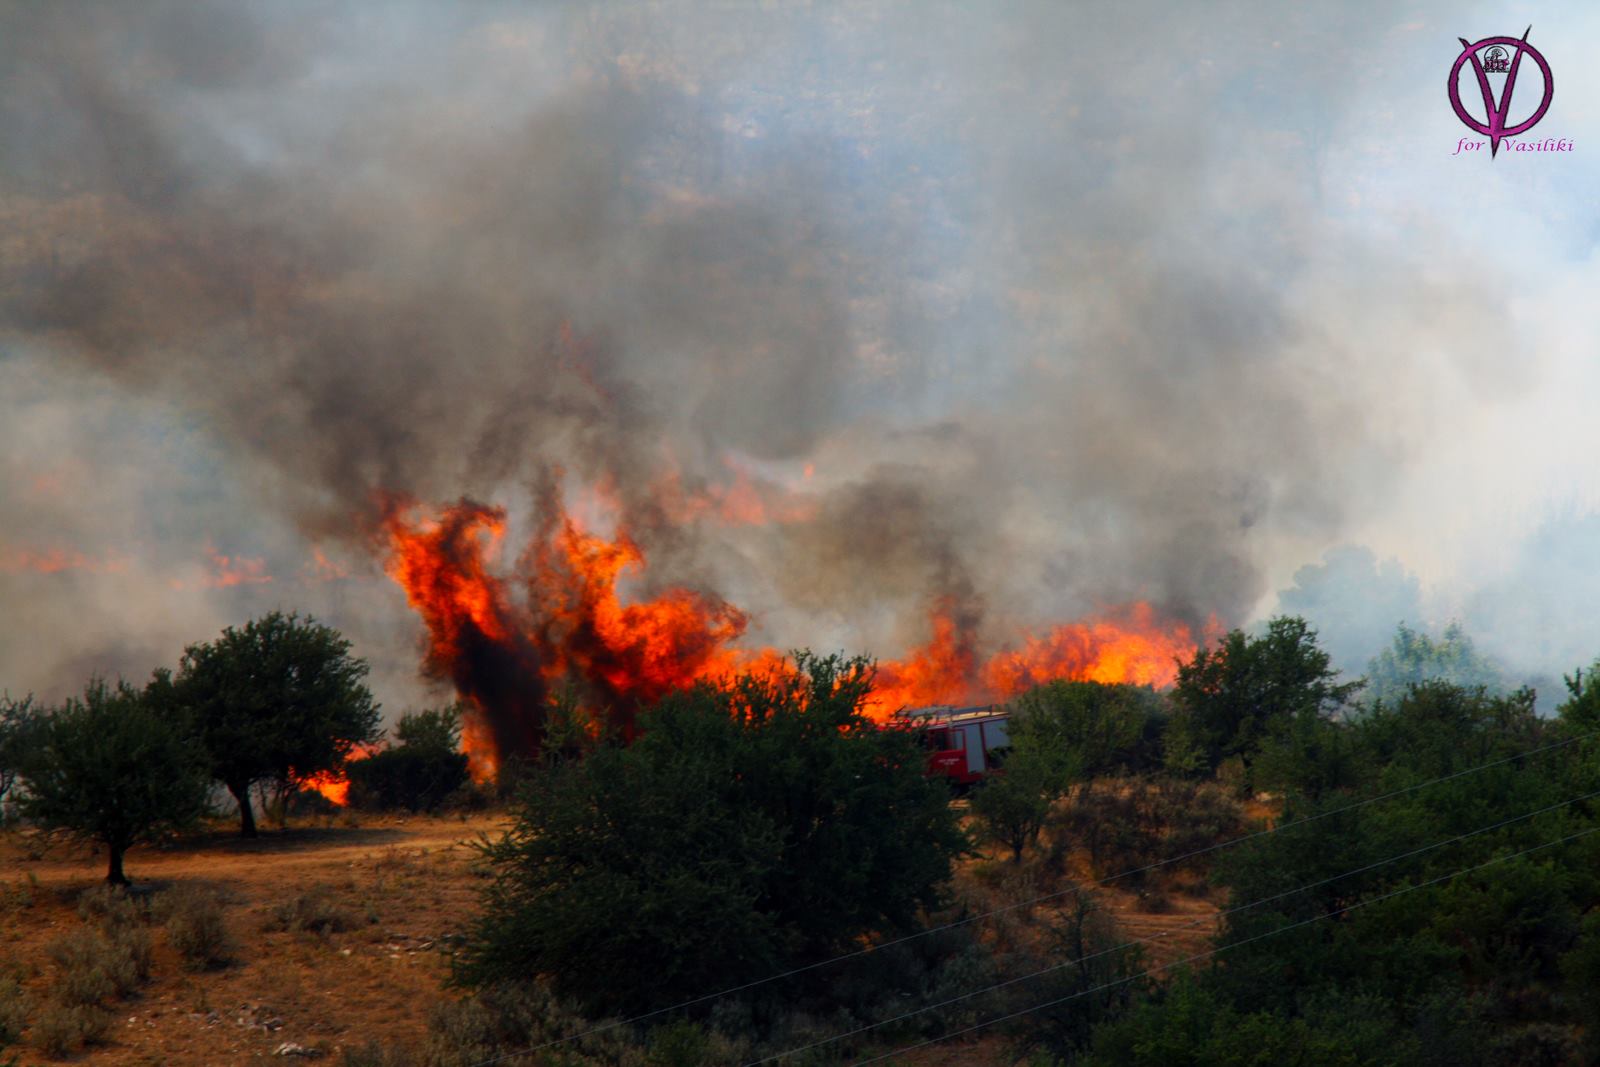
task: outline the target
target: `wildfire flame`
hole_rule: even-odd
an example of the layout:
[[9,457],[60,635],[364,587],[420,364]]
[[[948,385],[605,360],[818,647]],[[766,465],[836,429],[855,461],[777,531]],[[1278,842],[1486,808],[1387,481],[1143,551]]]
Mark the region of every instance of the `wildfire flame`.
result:
[[[644,570],[646,560],[638,544],[621,528],[608,538],[588,529],[555,500],[550,517],[518,561],[521,596],[488,566],[506,534],[506,512],[465,499],[431,514],[407,499],[386,502],[387,568],[427,627],[426,671],[452,684],[467,706],[462,742],[475,780],[492,779],[505,756],[539,752],[550,695],[561,686],[577,684],[584,699],[625,736],[632,733],[634,711],[679,688],[749,670],[780,669],[786,659],[775,649],[740,646],[749,619],[738,608],[715,595],[678,586],[625,604],[617,583]],[[1019,645],[980,658],[975,623],[946,600],[933,607],[930,640],[902,660],[881,662],[866,714],[883,721],[903,706],[1003,700],[1045,680],[1064,678],[1166,686],[1175,681],[1177,661],[1190,655],[1199,642],[1187,624],[1159,619],[1152,606],[1138,603],[1021,639]]]
[[[314,774],[294,777],[292,782],[301,789],[315,791],[332,803],[340,807],[348,806],[350,783],[344,770],[319,772]],[[380,750],[379,746],[360,744],[355,747],[346,758],[345,765],[366,758]]]

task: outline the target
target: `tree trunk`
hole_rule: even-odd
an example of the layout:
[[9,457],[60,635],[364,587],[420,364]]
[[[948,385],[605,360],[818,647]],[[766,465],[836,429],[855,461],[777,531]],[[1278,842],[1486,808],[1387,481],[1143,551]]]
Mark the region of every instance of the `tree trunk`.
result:
[[242,783],[227,783],[228,788],[239,804],[241,823],[241,835],[246,838],[254,838],[258,835],[249,793],[249,782]]
[[108,883],[115,886],[125,886],[129,884],[123,870],[123,859],[125,847],[119,844],[112,844],[108,846],[109,858],[109,866],[107,878]]

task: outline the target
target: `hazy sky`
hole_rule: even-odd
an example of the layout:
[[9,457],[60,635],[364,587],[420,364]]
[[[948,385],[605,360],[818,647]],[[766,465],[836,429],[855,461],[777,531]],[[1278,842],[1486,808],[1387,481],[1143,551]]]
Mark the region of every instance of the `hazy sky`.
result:
[[[1458,617],[1519,670],[1568,670],[1600,653],[1600,200],[1600,13],[1592,5],[1196,4],[40,4],[0,3],[0,688],[58,696],[95,670],[141,677],[192,642],[274,606],[312,612],[351,634],[392,709],[419,700],[416,621],[380,568],[370,536],[374,491],[505,502],[525,525],[532,481],[558,467],[571,486],[612,483],[660,578],[708,587],[753,611],[756,639],[895,654],[921,638],[929,598],[956,595],[980,607],[991,639],[1142,597],[1176,617],[1246,623],[1275,609],[1281,589],[1353,634]],[[1464,134],[1444,91],[1460,37],[1519,36],[1527,25],[1555,76],[1554,104],[1533,135],[1573,141],[1570,153],[1453,153]],[[690,490],[804,497],[784,521],[753,528],[663,514],[655,504],[669,475]]]

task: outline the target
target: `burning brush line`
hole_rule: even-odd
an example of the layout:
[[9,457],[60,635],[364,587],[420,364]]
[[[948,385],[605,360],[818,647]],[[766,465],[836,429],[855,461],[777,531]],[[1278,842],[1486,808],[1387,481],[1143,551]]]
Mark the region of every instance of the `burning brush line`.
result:
[[[675,690],[747,671],[784,670],[787,658],[775,649],[742,646],[749,619],[740,609],[714,594],[677,586],[626,604],[618,590],[619,578],[645,570],[645,555],[624,528],[608,538],[589,530],[556,500],[508,577],[491,571],[490,561],[502,550],[507,525],[505,509],[467,500],[432,510],[401,498],[385,503],[386,570],[403,589],[428,630],[424,671],[453,686],[467,709],[463,741],[475,780],[492,779],[505,758],[539,753],[552,694],[571,684],[586,703],[625,737],[634,733],[636,711]],[[906,706],[1003,700],[1053,678],[1168,686],[1176,679],[1177,663],[1199,644],[1188,624],[1161,618],[1142,601],[1023,638],[1012,648],[980,656],[974,624],[947,599],[931,610],[931,640],[901,660],[880,661],[866,714],[881,722]]]

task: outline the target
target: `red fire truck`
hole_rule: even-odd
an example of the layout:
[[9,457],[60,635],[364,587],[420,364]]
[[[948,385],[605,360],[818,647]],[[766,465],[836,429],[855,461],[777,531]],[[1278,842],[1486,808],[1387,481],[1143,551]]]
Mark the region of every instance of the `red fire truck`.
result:
[[999,705],[983,705],[964,707],[939,705],[899,711],[897,715],[909,727],[923,729],[924,742],[929,751],[926,773],[930,776],[947,778],[955,786],[963,790],[980,781],[999,767],[1009,746],[1006,709]]

